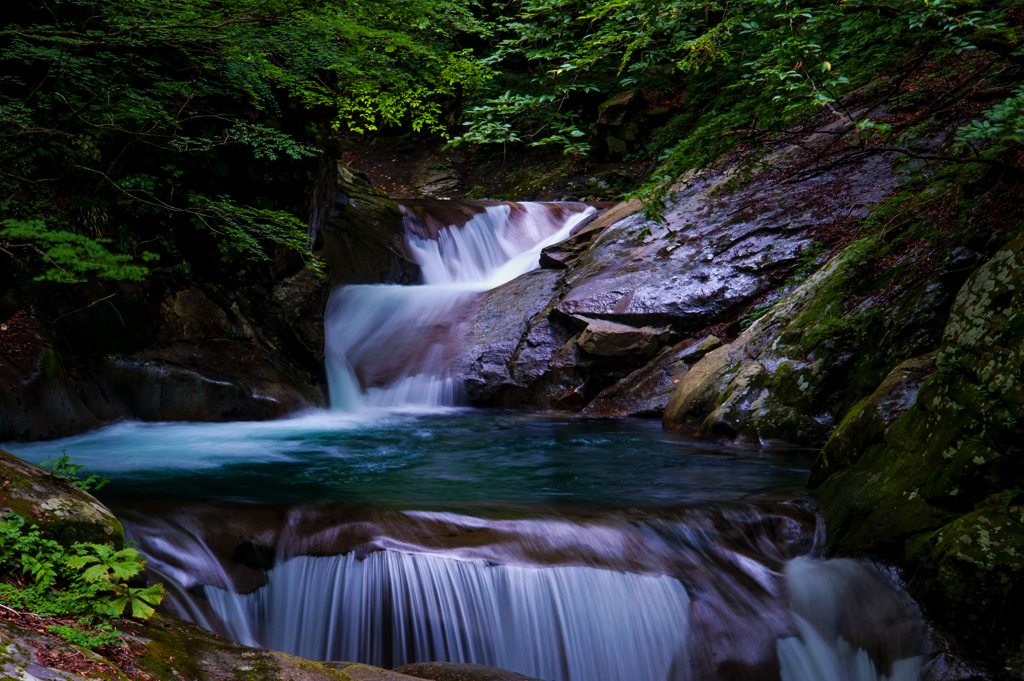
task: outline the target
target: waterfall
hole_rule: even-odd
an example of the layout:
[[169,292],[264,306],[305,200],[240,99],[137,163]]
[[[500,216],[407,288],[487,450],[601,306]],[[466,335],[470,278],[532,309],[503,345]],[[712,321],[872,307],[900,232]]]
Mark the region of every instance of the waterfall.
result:
[[455,560],[429,555],[381,551],[366,556],[294,557],[269,572],[266,586],[244,596],[214,587],[205,587],[209,602],[236,637],[312,659],[357,660],[379,666],[393,667],[422,660],[468,661],[508,669],[542,679],[612,681],[665,678],[673,659],[685,654],[689,600],[684,586],[670,577],[629,574],[578,566],[524,567]]
[[[225,506],[201,510],[190,506],[160,518],[134,512],[124,517],[126,536],[137,540],[170,593],[169,604],[180,614],[244,644],[263,646],[312,659],[354,661],[388,667],[435,660],[484,664],[551,681],[723,681],[734,678],[792,681],[916,681],[932,648],[918,608],[886,575],[860,561],[820,559],[823,537],[818,519],[757,508],[691,509],[639,516],[626,512],[574,518],[558,514],[530,519],[491,519],[446,512],[297,509],[270,513],[247,531]],[[203,520],[212,514],[225,518],[223,527]]]
[[571,230],[595,210],[583,204],[522,203],[487,205],[462,224],[425,227],[417,213],[404,209],[407,245],[422,269],[422,286],[358,285],[341,287],[332,293],[325,315],[327,369],[332,408],[350,411],[368,408],[424,407],[457,405],[463,402],[460,377],[451,375],[448,362],[457,345],[460,329],[481,294],[538,267],[540,249],[569,237]]

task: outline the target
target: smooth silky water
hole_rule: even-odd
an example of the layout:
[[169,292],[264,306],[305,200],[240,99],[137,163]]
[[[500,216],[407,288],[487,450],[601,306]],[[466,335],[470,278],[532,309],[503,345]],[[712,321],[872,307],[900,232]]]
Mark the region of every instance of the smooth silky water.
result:
[[823,560],[824,530],[803,487],[813,452],[731,447],[691,441],[648,421],[465,409],[458,377],[447,369],[459,324],[482,293],[534,267],[541,246],[564,238],[593,210],[578,204],[557,211],[539,204],[489,206],[467,222],[426,235],[411,225],[407,237],[425,272],[423,286],[353,286],[334,291],[326,319],[331,401],[337,407],[268,423],[121,423],[62,441],[3,446],[31,462],[66,454],[112,482],[98,494],[123,520],[127,534],[149,557],[149,571],[168,586],[168,608],[236,641],[317,659],[358,661],[388,667],[428,660],[475,662],[557,681],[636,681],[737,679],[799,681],[918,680],[931,647],[919,611],[885,571],[855,560]]

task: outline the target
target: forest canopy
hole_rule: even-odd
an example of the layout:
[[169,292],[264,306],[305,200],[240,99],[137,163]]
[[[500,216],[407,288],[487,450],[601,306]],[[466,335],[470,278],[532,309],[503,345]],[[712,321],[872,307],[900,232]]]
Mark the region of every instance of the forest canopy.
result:
[[[317,168],[329,164],[337,135],[390,128],[448,138],[451,143],[519,149],[546,145],[577,156],[592,153],[591,136],[599,103],[625,91],[641,92],[649,111],[665,115],[637,153],[660,164],[642,194],[656,200],[683,171],[705,166],[739,145],[755,146],[783,141],[810,115],[823,110],[850,117],[857,124],[851,154],[887,149],[914,154],[913,137],[952,111],[959,127],[940,157],[998,165],[1007,145],[1024,143],[1023,6],[1010,1],[896,0],[884,4],[862,0],[737,0],[726,3],[671,0],[528,0],[490,5],[439,0],[411,0],[383,3],[340,0],[19,0],[0,28],[0,194],[4,252],[13,258],[38,260],[41,278],[72,283],[88,277],[142,278],[159,258],[150,242],[172,251],[201,234],[224,258],[267,258],[270,245],[307,253],[312,206],[285,186],[316,184]],[[871,106],[914,113],[884,121],[845,107],[854,91],[869,92]],[[982,114],[966,106],[984,100]]]

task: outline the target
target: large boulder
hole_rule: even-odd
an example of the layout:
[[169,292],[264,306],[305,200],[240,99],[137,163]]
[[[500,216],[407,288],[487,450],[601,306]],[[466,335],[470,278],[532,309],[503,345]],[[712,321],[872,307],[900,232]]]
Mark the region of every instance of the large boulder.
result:
[[899,561],[908,569],[909,587],[928,615],[972,645],[993,651],[1018,679],[1024,675],[1024,626],[1017,614],[1024,605],[1024,498],[1021,491],[1024,469],[1021,453],[1024,415],[1024,350],[1024,239],[1016,239],[972,274],[957,296],[943,333],[935,371],[921,385],[915,401],[885,429],[881,440],[867,446],[853,466],[834,473],[818,488],[833,550],[844,553],[874,552]]
[[[850,245],[751,324],[736,340],[708,354],[682,378],[662,418],[666,428],[722,439],[821,446],[833,428],[855,403],[870,395],[897,364],[932,350],[938,343],[947,312],[958,288],[982,256],[963,248],[938,251],[928,242],[907,250],[880,270],[872,257],[879,247],[877,237],[869,236]],[[922,263],[924,251],[932,259]]]
[[[664,222],[648,220],[639,201],[621,203],[578,228],[567,240],[544,249],[540,259],[547,272],[526,275],[535,286],[514,282],[489,293],[480,312],[467,325],[467,349],[454,370],[467,376],[470,401],[481,406],[582,408],[604,390],[645,366],[668,341],[667,330],[685,337],[720,335],[755,305],[781,298],[787,280],[813,257],[817,231],[833,222],[842,202],[845,220],[867,216],[871,205],[886,197],[900,182],[891,158],[875,157],[853,166],[783,184],[771,173],[763,173],[746,182],[738,182],[734,172],[708,171],[689,175],[673,189]],[[829,428],[802,418],[808,409],[781,407],[762,420],[770,438],[810,444],[822,442]],[[643,386],[662,392],[662,381],[641,381],[638,374],[627,411],[651,413],[650,405],[641,407]],[[742,411],[761,379],[749,375],[748,386],[727,411]],[[606,331],[580,329],[580,320],[606,327]],[[892,366],[887,364],[867,389],[869,393]],[[667,335],[650,341],[639,337],[663,329]],[[796,355],[791,370],[800,372],[802,352]],[[860,180],[867,172],[875,179],[871,184]],[[800,423],[796,431],[791,427],[795,417]]]
[[37,526],[42,535],[66,545],[78,542],[104,543],[120,548],[124,541],[124,531],[121,524],[107,508],[89,494],[65,480],[54,476],[48,471],[0,449],[0,516],[12,513],[23,518],[27,524]]

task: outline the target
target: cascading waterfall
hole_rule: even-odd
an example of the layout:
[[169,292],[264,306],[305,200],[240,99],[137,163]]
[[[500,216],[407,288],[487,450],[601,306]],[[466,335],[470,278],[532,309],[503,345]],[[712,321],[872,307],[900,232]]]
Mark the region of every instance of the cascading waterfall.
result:
[[[138,516],[126,518],[126,536],[137,539],[172,594],[172,602],[181,614],[241,642],[321,660],[349,660],[390,667],[418,661],[439,660],[485,664],[552,681],[721,681],[732,678],[779,678],[783,681],[916,681],[930,647],[915,605],[862,562],[814,558],[821,545],[820,525],[750,509],[734,511],[692,511],[661,517],[604,516],[588,520],[558,517],[523,520],[489,520],[456,514],[414,511],[373,513],[358,520],[318,522],[314,510],[289,512],[278,528],[253,529],[259,541],[277,544],[278,557],[259,568],[241,567],[234,543],[211,548],[203,537],[207,531],[189,515],[171,522]],[[441,549],[420,544],[418,537],[465,536],[466,542]],[[471,538],[480,530],[500,541],[482,544]]]
[[352,411],[373,407],[422,407],[459,405],[463,399],[459,377],[451,375],[447,367],[461,323],[479,295],[537,267],[541,248],[567,238],[573,228],[595,211],[585,204],[562,204],[557,211],[546,203],[490,204],[461,226],[449,225],[438,230],[435,238],[417,229],[418,218],[406,210],[406,242],[423,272],[422,286],[358,285],[341,287],[332,293],[325,316],[327,367],[332,408]]
[[[508,669],[542,679],[627,681],[665,678],[674,658],[685,653],[689,600],[683,584],[670,577],[629,574],[578,566],[526,567],[468,562],[428,555],[383,551],[364,556],[294,557],[269,572],[267,585],[246,596],[213,587],[205,588],[212,607],[240,638],[312,659],[358,660],[379,666],[392,667],[423,660],[468,661]],[[296,612],[296,602],[305,606]]]

